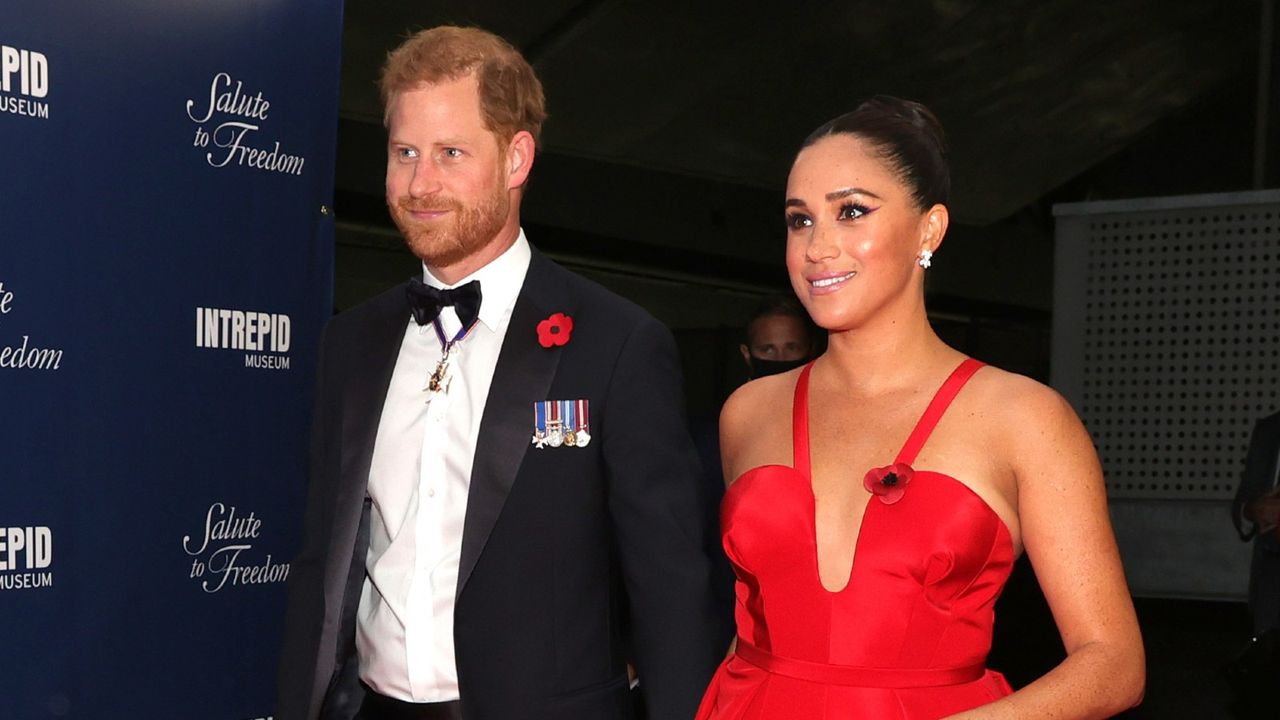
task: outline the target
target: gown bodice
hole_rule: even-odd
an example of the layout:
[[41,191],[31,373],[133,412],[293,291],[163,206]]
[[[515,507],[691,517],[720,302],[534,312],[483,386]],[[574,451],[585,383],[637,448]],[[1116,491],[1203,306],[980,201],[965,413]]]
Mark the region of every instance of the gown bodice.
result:
[[[983,364],[968,358],[943,383],[893,463],[865,481],[871,491],[857,537],[848,583],[837,592],[826,589],[819,578],[814,497],[810,472],[808,397],[809,364],[799,375],[793,405],[793,466],[767,465],[748,469],[728,488],[721,507],[722,542],[736,573],[738,650],[719,668],[698,714],[699,720],[810,718],[938,718],[992,701],[1012,691],[1000,675],[983,667],[991,642],[995,603],[1011,571],[1015,553],[1010,534],[1002,519],[971,488],[945,473],[910,467],[954,396]],[[851,471],[851,481],[861,481],[866,468]]]

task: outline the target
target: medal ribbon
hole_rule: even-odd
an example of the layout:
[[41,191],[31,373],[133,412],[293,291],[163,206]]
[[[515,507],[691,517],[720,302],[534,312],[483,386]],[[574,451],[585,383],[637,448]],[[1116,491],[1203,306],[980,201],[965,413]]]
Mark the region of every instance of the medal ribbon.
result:
[[436,393],[443,388],[447,393],[448,382],[446,378],[447,366],[454,349],[460,341],[464,339],[478,321],[478,316],[467,325],[461,328],[453,338],[447,340],[438,316],[432,320],[432,325],[441,344],[441,356],[433,373],[427,388]]
[[441,344],[442,352],[447,355],[457,343],[458,343],[474,328],[478,321],[478,317],[466,326],[461,328],[453,338],[447,340],[441,323],[438,316],[432,322],[433,327]]
[[545,436],[547,427],[547,403],[543,402],[534,403],[535,425],[535,430],[540,434]]

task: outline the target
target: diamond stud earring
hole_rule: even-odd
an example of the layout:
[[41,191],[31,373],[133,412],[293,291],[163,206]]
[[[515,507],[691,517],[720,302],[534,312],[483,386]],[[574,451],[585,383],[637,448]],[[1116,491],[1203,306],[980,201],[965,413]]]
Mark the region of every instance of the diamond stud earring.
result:
[[920,253],[917,262],[922,268],[928,269],[931,265],[931,259],[933,255],[932,251],[928,249],[924,249]]

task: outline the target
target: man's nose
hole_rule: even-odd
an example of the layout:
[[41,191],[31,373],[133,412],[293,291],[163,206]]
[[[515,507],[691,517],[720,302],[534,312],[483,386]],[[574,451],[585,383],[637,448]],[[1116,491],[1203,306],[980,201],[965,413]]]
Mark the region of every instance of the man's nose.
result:
[[436,193],[441,189],[441,175],[431,162],[420,162],[415,164],[409,186],[409,193],[411,197],[418,198],[426,197]]

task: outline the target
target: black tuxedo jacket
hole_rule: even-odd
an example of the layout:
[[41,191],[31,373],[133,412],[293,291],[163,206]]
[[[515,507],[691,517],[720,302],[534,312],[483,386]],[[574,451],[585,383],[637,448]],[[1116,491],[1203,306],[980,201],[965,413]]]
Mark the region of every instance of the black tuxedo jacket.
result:
[[1249,601],[1254,620],[1255,632],[1261,632],[1267,628],[1280,626],[1280,542],[1274,533],[1257,534],[1254,527],[1244,528],[1243,507],[1273,489],[1276,476],[1278,455],[1280,457],[1280,412],[1259,420],[1253,429],[1246,458],[1245,469],[1232,506],[1233,519],[1243,541],[1253,539],[1253,553],[1250,572]]
[[[465,515],[455,613],[455,648],[463,712],[467,720],[612,719],[631,717],[625,662],[636,664],[649,713],[654,720],[691,718],[727,641],[716,622],[704,542],[706,527],[699,487],[697,459],[685,425],[678,355],[669,331],[640,308],[557,266],[535,250],[503,343],[482,419]],[[367,480],[380,414],[409,316],[402,285],[334,318],[324,331],[313,425],[310,476],[302,548],[290,567],[288,608],[279,677],[278,720],[352,719],[362,700],[354,643],[356,610],[362,587],[369,530]],[[531,444],[535,401],[588,399],[592,441],[585,447],[536,448]],[[574,320],[569,343],[544,349],[537,340],[536,324],[558,311]]]
[[[1232,510],[1237,529],[1243,540],[1254,539],[1255,528],[1244,528],[1243,509],[1245,505],[1273,490],[1280,453],[1280,412],[1258,420],[1252,432],[1242,478],[1235,497]],[[1275,552],[1280,552],[1280,543],[1265,535],[1259,537],[1260,542]]]

